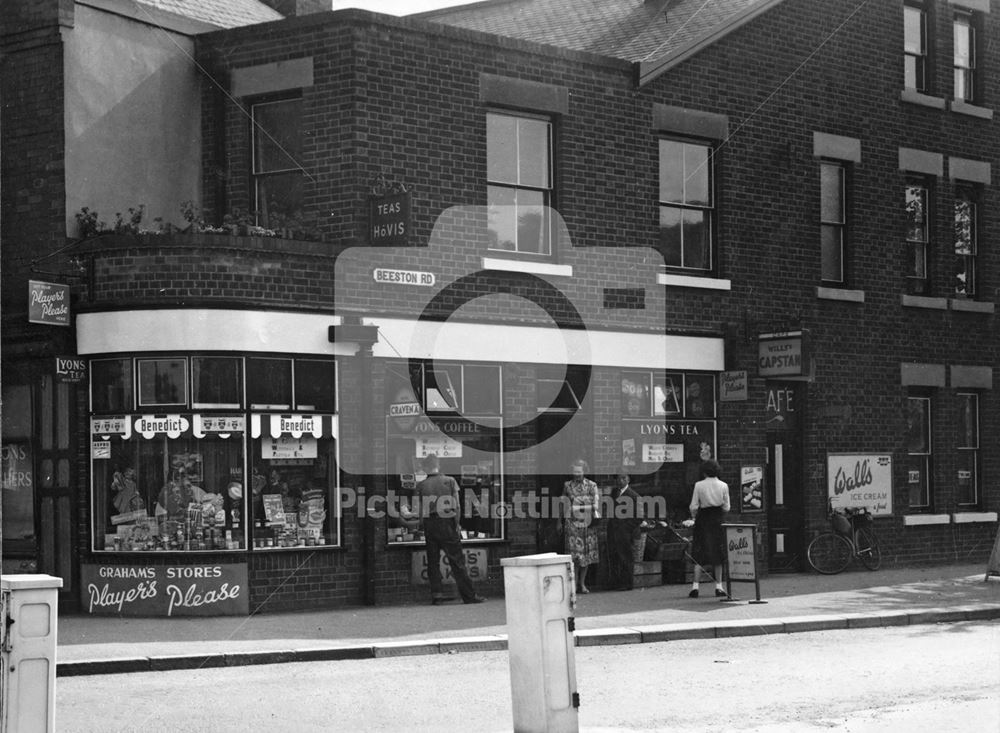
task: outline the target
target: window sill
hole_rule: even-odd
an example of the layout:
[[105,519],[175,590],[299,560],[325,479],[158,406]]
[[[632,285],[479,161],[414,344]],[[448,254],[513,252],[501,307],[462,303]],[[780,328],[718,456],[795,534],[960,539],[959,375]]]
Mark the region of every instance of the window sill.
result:
[[948,514],[912,514],[903,516],[903,520],[904,526],[917,526],[928,525],[951,524],[951,516]]
[[663,273],[657,274],[657,284],[674,287],[681,287],[712,290],[722,290],[727,291],[731,290],[731,280],[727,279],[697,277],[693,276],[678,275]]
[[817,298],[822,299],[849,302],[863,303],[865,300],[865,291],[861,290],[820,286],[815,289]]
[[996,311],[994,303],[988,302],[964,299],[950,299],[950,306],[952,310],[957,311],[992,314]]
[[945,298],[923,296],[903,294],[901,297],[901,302],[904,307],[909,307],[940,310],[947,310],[949,301]]
[[562,265],[546,262],[541,262],[490,257],[482,257],[482,269],[487,270],[501,271],[567,277],[573,277],[573,267],[569,265]]
[[986,120],[993,120],[993,110],[991,109],[971,104],[963,101],[954,100],[950,102],[950,110],[955,113],[966,115]]
[[900,101],[904,102],[935,109],[942,110],[946,109],[946,100],[942,98],[936,97],[918,92],[914,90],[905,89],[901,92]]
[[982,512],[970,511],[968,512],[954,512],[952,515],[953,522],[957,524],[968,523],[992,523],[998,521],[998,512]]

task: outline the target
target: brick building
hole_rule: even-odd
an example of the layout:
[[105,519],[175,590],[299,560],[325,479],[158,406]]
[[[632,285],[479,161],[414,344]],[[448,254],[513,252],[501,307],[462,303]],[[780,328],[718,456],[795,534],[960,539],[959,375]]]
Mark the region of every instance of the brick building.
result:
[[[804,544],[825,525],[828,502],[872,508],[888,563],[985,558],[996,530],[998,403],[991,384],[999,349],[994,311],[1000,260],[991,245],[1000,225],[991,167],[999,161],[994,112],[999,7],[983,0],[905,4],[722,2],[703,15],[696,2],[513,0],[399,19],[358,11],[322,13],[194,34],[185,107],[200,110],[182,160],[197,164],[167,190],[121,189],[115,207],[146,205],[159,212],[191,199],[184,230],[141,235],[129,229],[75,243],[70,218],[97,195],[83,179],[47,219],[51,269],[81,263],[72,287],[74,326],[53,349],[86,360],[90,390],[75,389],[65,457],[73,483],[63,539],[79,550],[82,606],[99,611],[116,601],[99,593],[101,582],[213,574],[244,587],[236,611],[423,599],[420,538],[404,520],[424,453],[438,453],[471,497],[462,521],[472,561],[487,592],[500,588],[499,559],[553,547],[553,508],[573,459],[583,457],[602,486],[624,462],[658,517],[682,520],[701,459],[717,456],[732,491],[733,518],[760,527],[761,559],[774,572],[804,569]],[[11,145],[4,122],[4,252],[31,249],[7,194]]]

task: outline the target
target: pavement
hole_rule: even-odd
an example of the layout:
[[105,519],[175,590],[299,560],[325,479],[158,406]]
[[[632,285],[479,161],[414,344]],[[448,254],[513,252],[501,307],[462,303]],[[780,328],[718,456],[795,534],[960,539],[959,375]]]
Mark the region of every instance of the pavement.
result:
[[[363,607],[235,617],[138,618],[77,615],[60,615],[58,628],[57,671],[58,676],[125,673],[288,662],[327,661],[507,649],[504,598],[491,598],[484,604],[406,605]],[[669,585],[626,591],[594,591],[576,598],[576,646],[645,643],[675,640],[1000,619],[1000,577],[985,578],[985,563],[851,571],[831,577],[808,573],[770,576],[760,581],[761,603],[756,603],[753,583],[733,583],[734,602],[715,599],[712,583],[701,583],[702,598],[689,599],[687,585]]]

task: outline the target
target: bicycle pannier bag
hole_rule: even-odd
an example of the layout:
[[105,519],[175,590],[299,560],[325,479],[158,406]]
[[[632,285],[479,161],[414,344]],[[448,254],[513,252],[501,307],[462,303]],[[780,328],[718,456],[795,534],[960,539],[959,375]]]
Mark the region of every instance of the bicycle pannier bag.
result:
[[834,513],[832,516],[832,523],[835,531],[840,534],[847,535],[851,535],[851,524],[847,517],[839,513]]

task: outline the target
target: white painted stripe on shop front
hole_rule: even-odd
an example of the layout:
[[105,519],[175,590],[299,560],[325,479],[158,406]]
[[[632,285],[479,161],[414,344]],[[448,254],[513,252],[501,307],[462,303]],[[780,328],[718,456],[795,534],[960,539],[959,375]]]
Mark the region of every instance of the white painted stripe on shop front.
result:
[[[441,323],[389,318],[363,318],[364,324],[379,326],[380,338],[374,349],[375,357],[501,362],[547,363],[553,364],[570,363],[637,368],[722,371],[724,363],[724,349],[721,337],[680,336],[638,332],[565,330],[559,328],[448,321]],[[79,355],[149,352],[217,351],[339,355],[352,355],[355,350],[351,344],[329,344],[328,326],[340,325],[341,319],[332,315],[251,310],[213,309],[163,309],[88,313],[77,315],[77,338]]]

